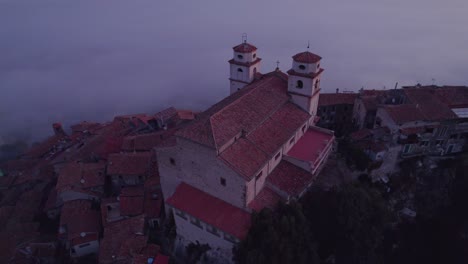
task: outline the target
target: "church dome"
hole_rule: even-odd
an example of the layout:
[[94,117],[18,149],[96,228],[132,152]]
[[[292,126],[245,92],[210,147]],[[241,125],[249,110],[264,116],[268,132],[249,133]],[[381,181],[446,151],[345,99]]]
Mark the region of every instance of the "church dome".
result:
[[308,51],[300,53],[299,53],[293,56],[293,60],[297,62],[306,63],[316,63],[322,59],[320,56],[315,54]]
[[235,52],[245,53],[249,53],[257,50],[257,48],[253,45],[250,44],[246,42],[236,46],[233,48]]

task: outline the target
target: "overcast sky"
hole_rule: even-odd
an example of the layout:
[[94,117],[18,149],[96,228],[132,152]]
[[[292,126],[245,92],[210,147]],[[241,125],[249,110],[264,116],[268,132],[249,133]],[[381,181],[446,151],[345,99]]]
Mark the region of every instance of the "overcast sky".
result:
[[11,0],[0,0],[0,140],[11,140],[16,134],[34,141],[51,134],[51,122],[61,121],[66,126],[82,120],[103,121],[112,119],[114,115],[142,112],[152,113],[169,106],[202,110],[228,94],[228,61],[232,55],[232,47],[240,43],[242,34],[247,33],[249,42],[257,46],[262,60],[261,72],[271,72],[279,59],[281,70],[287,71],[291,64],[291,56],[305,50],[309,40],[311,51],[323,57],[321,64],[325,69],[321,85],[324,92],[334,92],[336,88],[345,90],[393,88],[397,81],[400,85],[435,84],[468,85],[468,0],[399,0],[253,1],[200,0],[196,1],[81,0],[77,1]]

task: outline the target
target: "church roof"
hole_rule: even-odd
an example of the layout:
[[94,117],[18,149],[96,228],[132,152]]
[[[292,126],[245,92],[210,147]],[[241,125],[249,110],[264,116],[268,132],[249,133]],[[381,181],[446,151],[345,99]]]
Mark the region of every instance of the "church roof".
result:
[[[284,73],[277,71],[265,75],[260,79],[229,96],[200,114],[198,118],[177,132],[176,135],[220,151],[220,157],[246,179],[251,179],[262,164],[278,150],[310,117],[308,113],[289,101],[289,96],[287,90],[287,79]],[[246,160],[240,153],[248,153],[246,152],[258,153],[251,159]],[[222,147],[236,138],[238,139],[226,149]]]
[[243,43],[234,47],[233,48],[233,49],[235,52],[246,53],[252,52],[257,50],[257,48],[253,45],[246,42],[244,43]]
[[175,193],[166,200],[168,204],[193,216],[211,225],[240,239],[245,238],[251,221],[249,213],[230,204],[220,199],[206,193],[183,182],[176,188]]
[[300,53],[299,53],[293,56],[293,60],[298,62],[307,63],[316,63],[322,59],[320,56],[315,54],[308,51]]
[[300,195],[309,184],[313,182],[314,176],[313,174],[299,167],[294,165],[288,161],[282,160],[278,165],[271,173],[267,178],[267,182],[276,188],[280,190],[288,195],[295,196]]

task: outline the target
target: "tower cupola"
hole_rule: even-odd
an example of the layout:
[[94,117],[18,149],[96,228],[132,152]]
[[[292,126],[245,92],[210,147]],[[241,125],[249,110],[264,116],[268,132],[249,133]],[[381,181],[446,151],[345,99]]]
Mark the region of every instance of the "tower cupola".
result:
[[308,51],[296,54],[292,57],[293,59],[292,68],[287,72],[289,76],[288,79],[288,91],[292,98],[292,101],[315,117],[317,110],[320,88],[320,81],[321,73],[324,71],[320,64],[322,57]]
[[234,93],[253,81],[257,72],[259,72],[261,58],[257,57],[257,48],[253,45],[248,43],[245,34],[243,37],[243,42],[237,46],[233,47],[233,58],[229,60],[230,68],[230,94]]

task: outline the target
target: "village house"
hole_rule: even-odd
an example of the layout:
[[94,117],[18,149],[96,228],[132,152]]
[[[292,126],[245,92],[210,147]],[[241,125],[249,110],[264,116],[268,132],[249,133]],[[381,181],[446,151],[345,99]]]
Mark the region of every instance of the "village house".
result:
[[338,89],[336,93],[321,93],[319,99],[318,111],[317,113],[320,118],[316,125],[323,128],[329,129],[334,131],[336,136],[339,137],[347,135],[354,130],[354,126],[352,118],[353,112],[354,102],[358,94],[352,93],[340,93]]
[[97,200],[101,199],[104,193],[106,163],[102,161],[94,163],[70,162],[62,166],[58,174],[56,187],[57,195],[57,199],[59,199],[59,204],[68,201],[80,199]]
[[468,136],[468,93],[468,87],[446,87],[424,86],[416,86],[414,87],[404,87],[402,90],[407,99],[404,104],[394,105],[383,105],[377,109],[375,124],[376,127],[388,127],[396,141],[402,146],[401,157],[408,157],[418,155],[444,155],[461,152],[466,144]]
[[72,200],[64,203],[62,207],[58,235],[59,240],[62,241],[65,246],[69,251],[71,257],[81,257],[90,254],[97,254],[99,251],[99,235],[101,227],[99,210],[97,204],[93,204],[93,202],[88,200]]
[[266,74],[260,74],[259,69],[261,59],[257,57],[257,47],[245,42],[233,48],[235,56],[229,61],[231,69],[230,84],[230,95],[197,116],[193,121],[177,131],[173,140],[157,148],[157,155],[162,188],[168,210],[174,213],[178,236],[181,242],[186,244],[191,242],[208,243],[212,249],[222,253],[229,263],[232,246],[245,237],[250,225],[250,215],[252,211],[267,207],[273,207],[280,200],[286,202],[302,196],[313,183],[333,149],[334,141],[333,132],[315,126],[320,89],[320,80],[323,70],[320,66],[321,57],[307,51],[294,55],[292,67],[286,75],[278,69]]
[[119,194],[121,188],[128,186],[143,185],[145,181],[150,174],[151,161],[154,157],[154,152],[138,152],[136,153],[118,153],[109,155],[107,169],[107,175],[109,176],[112,183],[113,190]]
[[147,245],[148,237],[144,234],[145,228],[145,224],[144,215],[134,217],[115,222],[107,225],[104,230],[104,236],[101,242],[98,259],[100,264],[123,263],[131,263],[132,258],[140,253]]

